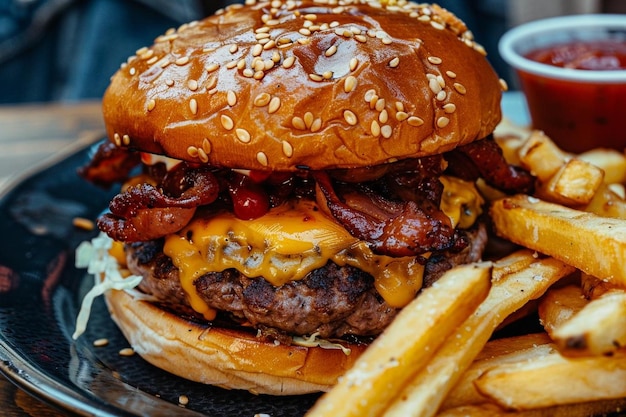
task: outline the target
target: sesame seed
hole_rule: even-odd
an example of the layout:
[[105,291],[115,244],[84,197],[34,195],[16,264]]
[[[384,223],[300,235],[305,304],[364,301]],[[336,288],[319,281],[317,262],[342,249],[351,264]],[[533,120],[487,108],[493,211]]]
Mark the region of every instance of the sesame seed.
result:
[[295,56],[292,56],[288,57],[284,60],[282,66],[286,69],[290,68],[295,62]]
[[431,19],[430,23],[433,28],[440,30],[444,30],[445,28],[446,27],[442,24],[438,22],[432,21]]
[[235,105],[237,102],[237,97],[234,91],[230,90],[228,90],[227,93],[227,102],[231,107]]
[[380,135],[381,131],[379,123],[375,120],[371,121],[370,130],[372,134],[374,137],[378,137]]
[[327,80],[332,78],[333,76],[333,72],[331,71],[327,71],[322,74],[322,77]]
[[241,60],[237,61],[236,66],[239,70],[243,70],[246,66],[246,63],[245,59],[239,59]]
[[302,35],[305,36],[309,36],[311,35],[311,31],[309,29],[305,28],[300,28],[298,32]]
[[208,138],[204,138],[202,144],[202,149],[206,154],[210,154],[211,150],[211,144]]
[[201,148],[197,148],[198,158],[204,163],[208,162],[208,156],[205,151]]
[[443,110],[447,113],[449,114],[453,113],[456,110],[456,106],[452,103],[448,103],[443,106]]
[[263,50],[269,50],[275,47],[276,45],[276,41],[274,40],[268,40],[263,46]]
[[380,98],[376,100],[375,109],[380,112],[385,108],[386,104],[386,103],[385,99]]
[[232,130],[234,126],[234,124],[233,119],[226,115],[221,115],[220,120],[223,127],[227,130]]
[[454,87],[457,92],[463,95],[466,94],[466,89],[462,84],[458,83],[454,83]]
[[446,71],[446,75],[451,78],[456,78],[457,74],[455,72],[451,71]]
[[444,79],[441,75],[437,75],[435,78],[439,84],[441,88],[444,88],[446,84]]
[[156,103],[154,99],[150,99],[147,104],[147,109],[148,111],[152,111],[155,107]]
[[268,159],[267,155],[263,152],[258,152],[256,158],[257,156],[257,161],[263,166],[267,166],[268,164]]
[[92,230],[95,228],[95,224],[92,220],[81,217],[74,217],[72,221],[73,226],[80,229],[88,231]]
[[379,122],[384,124],[385,123],[388,121],[388,113],[386,109],[383,109],[380,113],[378,118]]
[[117,353],[121,356],[130,356],[134,355],[135,351],[131,348],[123,348]]
[[304,120],[301,118],[297,116],[294,116],[292,119],[292,126],[297,129],[300,130],[306,130],[306,126]]
[[357,67],[359,62],[357,58],[352,58],[349,63],[350,71],[354,71]]
[[358,122],[357,116],[350,110],[345,110],[343,113],[344,118],[345,120],[348,124],[353,126],[357,124]]
[[238,45],[236,44],[234,44],[230,46],[229,51],[232,54],[236,53],[238,50]]
[[263,60],[257,57],[253,62],[252,67],[255,71],[262,71],[265,69],[265,65]]
[[367,37],[365,35],[359,34],[357,35],[355,35],[354,38],[355,39],[359,42],[362,43],[366,43],[367,41]]
[[164,68],[170,65],[171,63],[171,61],[167,58],[169,57],[164,57],[161,61],[160,59],[159,66],[162,68]]
[[263,45],[259,44],[256,44],[253,48],[252,53],[253,56],[260,56],[263,50]]
[[210,73],[215,71],[219,68],[219,64],[215,63],[211,63],[213,64],[209,64],[206,69],[208,73]]
[[397,111],[395,117],[397,121],[403,121],[407,119],[409,117],[407,113],[403,111]]
[[314,133],[320,130],[322,126],[322,119],[320,118],[316,118],[312,123],[310,129],[310,131]]
[[508,91],[508,85],[506,81],[504,79],[500,78],[499,81],[501,88],[504,91]]
[[243,77],[252,78],[254,75],[254,70],[250,68],[245,68],[242,73],[245,76]]
[[332,46],[328,48],[325,52],[325,56],[328,57],[332,56],[333,55],[337,52],[337,47],[336,45],[332,45]]
[[387,139],[391,137],[392,133],[392,127],[389,125],[383,125],[381,128],[381,133],[383,137]]
[[228,63],[227,62],[226,67],[228,69],[232,69],[236,67],[240,63],[237,61],[232,61]]
[[303,18],[309,21],[313,21],[317,20],[317,15],[315,14],[310,13],[303,16]]
[[337,21],[332,21],[329,25],[330,28],[335,28],[341,24]]
[[439,93],[442,89],[436,78],[431,78],[429,81],[429,87],[430,89],[435,95]]
[[356,88],[357,82],[357,78],[351,75],[345,79],[344,84],[344,92],[348,93],[352,91]]
[[265,32],[255,33],[255,39],[257,40],[266,39],[270,37],[269,33]]
[[122,144],[128,146],[130,143],[130,139],[129,135],[126,134],[122,136]]
[[174,81],[171,79],[167,79],[165,82],[166,85],[170,87],[174,85]]
[[306,127],[308,129],[310,128],[314,120],[314,117],[312,113],[310,112],[306,112],[304,115],[303,119]]
[[278,52],[274,51],[272,55],[272,56],[271,60],[275,63],[276,63],[280,62],[281,58],[280,54]]
[[393,42],[391,38],[387,37],[383,38],[382,38],[381,42],[386,45],[388,45],[392,43]]
[[408,118],[407,121],[409,124],[410,125],[416,127],[423,125],[424,121],[420,118],[415,116],[412,116]]
[[196,115],[198,110],[198,104],[196,99],[192,98],[189,102],[189,107],[192,114]]
[[253,78],[257,80],[261,80],[264,77],[265,73],[264,71],[260,70],[258,71],[257,71],[253,74]]
[[283,140],[282,143],[282,148],[283,154],[287,157],[291,157],[293,154],[293,146],[288,142]]
[[121,138],[119,134],[117,133],[115,133],[113,137],[115,145],[119,147],[122,146]]
[[393,68],[397,67],[399,64],[399,57],[396,57],[389,61],[389,66]]
[[244,143],[248,143],[251,141],[251,137],[250,133],[246,130],[242,128],[237,128],[235,131],[237,137],[240,141]]
[[190,157],[194,158],[198,157],[198,148],[194,146],[190,145],[187,149],[187,153]]
[[437,92],[436,99],[438,101],[444,101],[446,99],[447,95],[446,91],[445,90],[441,90],[438,94]]
[[136,73],[136,69],[133,67],[131,67],[129,71],[130,76],[131,75],[135,75]]
[[369,103],[376,94],[376,91],[373,89],[367,90],[364,96],[365,101]]
[[187,56],[186,56],[178,58],[175,62],[175,64],[181,66],[187,64],[189,61],[189,57]]
[[103,347],[109,344],[109,340],[105,338],[99,338],[101,339],[97,339],[93,342],[93,346],[96,347]]
[[443,116],[438,118],[436,123],[437,125],[437,127],[442,128],[446,127],[449,123],[450,121],[448,117]]
[[438,65],[442,63],[442,59],[438,57],[434,56],[430,56],[426,59],[432,64]]
[[154,56],[145,62],[147,62],[147,64],[151,65],[155,63],[159,60],[158,56]]
[[279,97],[274,97],[270,100],[269,104],[268,111],[270,114],[274,113],[279,109],[281,105],[281,101]]
[[398,112],[404,112],[404,104],[401,102],[396,100],[395,107]]
[[208,80],[206,87],[207,90],[210,90],[214,88],[217,84],[217,78],[215,75]]
[[180,395],[178,401],[180,405],[187,405],[189,401],[188,397],[185,395]]
[[196,91],[198,88],[198,83],[196,80],[190,79],[187,84],[188,88],[192,91]]
[[271,98],[270,94],[269,94],[265,92],[258,94],[253,101],[253,104],[258,107],[262,107],[267,105],[270,102]]
[[318,82],[323,80],[325,78],[321,75],[312,73],[310,75],[309,73],[309,78],[314,81],[316,81]]

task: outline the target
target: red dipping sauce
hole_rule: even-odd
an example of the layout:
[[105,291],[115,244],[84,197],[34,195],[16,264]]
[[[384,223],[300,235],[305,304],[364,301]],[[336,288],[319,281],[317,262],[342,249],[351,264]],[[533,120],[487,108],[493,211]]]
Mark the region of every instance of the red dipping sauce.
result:
[[622,151],[626,150],[626,15],[585,14],[555,17],[526,23],[509,30],[499,41],[499,51],[504,60],[514,68],[527,101],[533,128],[542,130],[564,150],[577,153],[598,147],[612,148]]
[[[529,106],[533,127],[542,130],[564,150],[577,153],[599,147],[607,147],[622,150],[626,149],[626,83],[616,84],[551,78],[519,70],[518,75]],[[613,71],[626,69],[626,42],[605,40],[586,43],[578,42],[553,46],[532,51],[525,56],[529,59],[545,64],[562,68],[583,71]]]

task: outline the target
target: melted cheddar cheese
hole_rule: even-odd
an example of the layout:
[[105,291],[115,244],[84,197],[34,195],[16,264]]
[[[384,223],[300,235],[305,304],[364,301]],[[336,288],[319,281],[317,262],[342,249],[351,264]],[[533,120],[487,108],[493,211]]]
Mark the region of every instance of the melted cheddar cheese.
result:
[[[263,277],[275,286],[283,285],[290,281],[304,278],[310,271],[322,267],[329,261],[342,265],[354,266],[372,275],[375,279],[376,288],[383,298],[393,307],[402,307],[412,300],[422,286],[423,268],[415,257],[394,258],[373,253],[366,244],[351,235],[341,226],[321,212],[314,201],[299,201],[274,208],[259,218],[252,220],[242,220],[227,212],[209,216],[198,215],[183,230],[166,238],[164,252],[180,270],[181,285],[187,294],[192,308],[211,320],[215,313],[195,291],[194,281],[206,273],[217,272],[232,268],[249,277]],[[472,184],[448,177],[444,182],[444,193],[440,207],[451,219],[454,225],[469,227],[479,215],[482,199]]]

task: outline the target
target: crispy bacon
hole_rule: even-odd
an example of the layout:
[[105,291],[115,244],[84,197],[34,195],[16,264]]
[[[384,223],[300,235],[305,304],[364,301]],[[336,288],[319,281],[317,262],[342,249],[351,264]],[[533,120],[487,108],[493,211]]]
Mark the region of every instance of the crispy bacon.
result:
[[139,152],[132,152],[124,148],[118,147],[111,142],[105,141],[99,145],[94,155],[88,164],[78,169],[78,174],[95,184],[105,188],[109,188],[115,183],[122,182],[127,179],[130,173],[141,161]]
[[[162,191],[150,184],[143,184],[130,188],[114,197],[109,205],[110,213],[102,216],[98,219],[98,227],[115,240],[128,242],[152,240],[178,231],[190,221],[194,214],[197,207],[209,204],[216,200],[219,192],[219,181],[208,168],[191,168],[185,163],[180,163],[164,176]],[[166,195],[163,191],[169,191],[172,195]]]
[[434,203],[425,202],[420,206],[414,201],[399,202],[388,200],[377,194],[353,191],[357,194],[345,194],[343,202],[336,193],[329,176],[323,172],[315,172],[314,177],[319,188],[322,198],[318,198],[318,204],[323,207],[327,207],[332,215],[354,236],[367,241],[375,252],[391,256],[413,256],[432,251],[445,250],[455,246],[455,232],[450,220]]
[[467,145],[461,146],[445,155],[449,162],[449,169],[454,175],[467,180],[473,181],[481,177],[490,185],[502,191],[509,193],[531,193],[534,187],[534,178],[526,171],[519,167],[508,164],[504,158],[502,150],[494,140],[492,136],[483,140],[473,142]]

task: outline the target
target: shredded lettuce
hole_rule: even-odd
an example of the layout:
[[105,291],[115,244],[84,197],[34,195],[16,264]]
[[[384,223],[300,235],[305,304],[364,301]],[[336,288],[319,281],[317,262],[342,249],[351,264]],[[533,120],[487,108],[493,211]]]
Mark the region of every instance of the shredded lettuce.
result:
[[300,346],[307,347],[320,347],[324,349],[338,349],[342,350],[345,355],[349,355],[351,353],[351,349],[346,347],[339,343],[336,343],[326,339],[319,338],[318,333],[314,333],[308,337],[304,337],[296,336],[292,338],[293,344]]
[[86,329],[93,302],[97,297],[112,289],[119,290],[133,290],[142,280],[142,276],[132,275],[123,278],[117,260],[109,254],[113,242],[105,233],[101,233],[90,241],[83,242],[77,247],[76,252],[75,266],[78,268],[87,268],[87,272],[94,276],[94,285],[88,292],[83,299],[79,313],[76,320],[76,326],[72,337],[75,341]]

